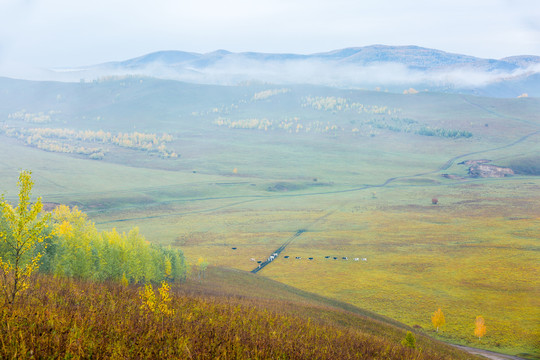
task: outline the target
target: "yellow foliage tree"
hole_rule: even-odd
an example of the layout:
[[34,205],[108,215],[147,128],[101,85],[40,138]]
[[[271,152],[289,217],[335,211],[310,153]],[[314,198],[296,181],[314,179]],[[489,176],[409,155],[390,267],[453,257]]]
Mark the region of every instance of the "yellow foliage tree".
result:
[[162,280],[161,286],[158,290],[159,294],[159,298],[157,297],[153,288],[151,284],[145,284],[143,288],[140,289],[139,296],[142,302],[140,309],[144,315],[154,314],[156,318],[161,318],[162,322],[164,316],[170,316],[174,315],[174,310],[170,306],[172,298],[170,294],[170,287],[168,283]]
[[126,276],[124,271],[124,273],[122,275],[122,279],[120,281],[123,287],[128,287],[129,285],[129,281]]
[[439,331],[439,327],[442,327],[445,323],[445,318],[443,313],[441,309],[440,308],[433,314],[432,318],[432,322],[433,324],[436,328],[437,332]]
[[10,307],[15,301],[17,296],[29,288],[31,275],[37,270],[42,253],[37,252],[37,248],[49,235],[44,234],[49,216],[41,216],[42,202],[39,197],[33,205],[30,201],[30,195],[33,184],[30,171],[22,171],[19,176],[18,184],[19,188],[19,204],[15,209],[2,198],[0,202],[1,219],[0,224],[0,278],[1,296]]
[[163,315],[170,316],[174,315],[174,309],[170,308],[172,298],[170,294],[170,288],[169,284],[165,281],[162,281],[161,286],[158,290],[161,299],[158,305],[159,312]]
[[205,277],[205,273],[207,266],[208,268],[208,263],[203,257],[199,258],[197,262],[196,267],[198,271],[198,276],[199,282],[201,279],[201,274],[203,278]]
[[155,293],[151,284],[145,284],[144,287],[140,289],[139,295],[141,299],[142,303],[140,309],[143,314],[155,313],[156,309],[157,302]]
[[79,210],[75,207],[71,208],[65,205],[59,205],[52,213],[52,218],[53,234],[58,237],[62,241],[56,241],[57,247],[53,261],[55,268],[50,270],[56,275],[67,276],[71,276],[79,278],[88,278],[94,274],[94,261],[92,258],[92,251],[93,241],[97,236],[97,231],[92,223],[87,219],[87,215]]
[[479,340],[484,336],[486,332],[486,328],[484,318],[481,316],[477,316],[475,322],[475,328],[474,332],[475,336],[479,338]]

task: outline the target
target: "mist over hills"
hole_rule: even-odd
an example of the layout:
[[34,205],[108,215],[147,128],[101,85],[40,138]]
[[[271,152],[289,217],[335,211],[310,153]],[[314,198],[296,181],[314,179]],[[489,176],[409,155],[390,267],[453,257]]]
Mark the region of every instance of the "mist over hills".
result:
[[[429,319],[439,303],[451,314],[442,339],[538,358],[537,327],[530,314],[535,314],[535,247],[539,197],[540,97],[514,98],[525,92],[538,97],[538,56],[518,56],[494,61],[414,47],[380,47],[344,49],[312,55],[215,52],[207,54],[170,51],[158,52],[125,61],[49,73],[49,77],[65,81],[31,81],[0,77],[0,192],[10,201],[17,202],[14,179],[21,168],[35,171],[37,192],[51,207],[61,203],[80,208],[105,231],[114,227],[124,232],[137,225],[152,243],[181,248],[189,259],[207,258],[215,265],[250,271],[256,266],[251,259],[264,259],[288,239],[296,239],[284,257],[265,269],[264,277],[350,303],[410,325],[415,333],[438,336]],[[513,171],[515,176],[477,178],[465,160]],[[490,333],[480,342],[472,333],[472,322],[479,313],[486,316]],[[456,92],[506,95],[508,99],[463,95]],[[241,288],[260,297],[259,291],[241,278]],[[218,278],[216,282],[233,291],[240,288]],[[267,294],[276,295],[267,284],[258,286]],[[369,261],[353,262],[352,256],[366,256]],[[392,340],[400,347],[403,331]],[[320,312],[318,305],[305,314]],[[135,288],[133,301],[139,301]],[[294,237],[305,229],[306,235]],[[95,329],[89,327],[88,339]]]
[[57,69],[48,74],[55,80],[68,81],[91,80],[106,76],[131,75],[154,77],[203,84],[235,85],[247,82],[258,82],[278,84],[306,84],[332,86],[344,88],[377,89],[400,93],[413,87],[416,91],[428,91],[471,94],[498,97],[515,97],[525,94],[529,96],[540,96],[540,56],[527,55],[515,56],[499,59],[486,59],[414,46],[396,46],[372,45],[372,46],[348,48],[306,55],[298,54],[279,54],[248,52],[237,53],[221,50],[203,54],[179,51],[159,51],[123,61],[106,63],[76,68]]

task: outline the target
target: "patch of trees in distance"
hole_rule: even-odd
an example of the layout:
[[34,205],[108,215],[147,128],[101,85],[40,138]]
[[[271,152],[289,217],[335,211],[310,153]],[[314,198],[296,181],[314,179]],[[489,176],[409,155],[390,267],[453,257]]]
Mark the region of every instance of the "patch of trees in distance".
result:
[[338,97],[312,97],[308,96],[303,99],[302,107],[306,108],[307,107],[317,110],[328,111],[353,111],[358,113],[395,115],[401,113],[401,109],[390,108],[387,106],[369,105],[365,105],[357,102],[353,102],[349,99]]
[[[226,116],[218,116],[212,124],[222,127],[227,127],[231,129],[237,129],[267,131],[284,131],[290,133],[311,133],[336,135],[348,133],[357,136],[375,136],[384,131],[403,133],[410,133],[423,136],[432,136],[456,139],[461,138],[469,138],[473,136],[471,132],[460,130],[429,127],[415,120],[401,116],[402,110],[382,105],[369,105],[356,102],[346,98],[330,96],[329,97],[307,96],[302,99],[301,107],[318,111],[329,112],[333,115],[340,113],[345,114],[348,121],[339,116],[329,116],[323,120],[314,120],[300,116],[286,116],[279,118],[256,117],[242,118],[238,119],[231,115],[232,107],[225,111],[213,108],[213,114],[220,114]],[[276,95],[289,93],[290,88],[266,90],[259,92],[252,97],[251,101],[264,100]]]
[[423,136],[431,136],[456,139],[459,138],[469,138],[473,136],[471,132],[463,130],[448,129],[440,128],[433,128],[419,124],[416,120],[405,118],[390,118],[388,119],[384,118],[382,119],[368,121],[367,123],[375,128],[387,130],[395,132],[412,133]]
[[276,95],[283,94],[290,92],[291,90],[287,88],[283,88],[279,89],[270,89],[258,92],[253,95],[252,100],[253,101],[264,100]]
[[460,130],[434,128],[423,126],[414,120],[406,118],[388,118],[384,117],[376,119],[364,120],[353,120],[347,126],[338,125],[334,119],[330,118],[326,121],[309,121],[303,120],[298,117],[286,118],[279,120],[274,120],[266,118],[260,118],[234,119],[223,117],[218,117],[212,124],[233,129],[238,129],[268,131],[285,131],[289,133],[317,133],[324,134],[351,133],[355,135],[374,136],[379,134],[381,130],[403,133],[411,133],[423,136],[432,136],[457,139],[458,138],[469,138],[473,136],[471,132]]
[[23,121],[29,123],[47,123],[52,121],[51,117],[61,112],[52,110],[46,113],[42,112],[36,113],[30,113],[23,109],[23,110],[12,113],[8,115],[8,119]]
[[437,128],[423,127],[416,131],[417,134],[425,136],[433,136],[449,138],[469,138],[473,136],[472,132],[461,130],[443,129]]
[[0,132],[10,137],[24,141],[27,145],[44,150],[53,152],[77,154],[89,156],[92,159],[102,159],[108,151],[105,148],[92,146],[87,144],[99,143],[131,149],[144,151],[150,154],[156,154],[163,158],[177,158],[179,154],[166,148],[166,143],[171,142],[174,138],[170,135],[164,132],[162,135],[136,132],[126,133],[116,133],[106,132],[102,130],[96,131],[88,130],[80,131],[62,128],[22,128],[4,127]]

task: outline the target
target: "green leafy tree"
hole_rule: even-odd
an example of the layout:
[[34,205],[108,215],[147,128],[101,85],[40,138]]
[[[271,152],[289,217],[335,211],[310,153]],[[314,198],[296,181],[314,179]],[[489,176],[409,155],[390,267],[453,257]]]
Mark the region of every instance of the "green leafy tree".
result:
[[145,240],[143,236],[139,233],[139,229],[136,227],[131,229],[127,235],[127,253],[128,253],[125,266],[126,266],[126,273],[131,282],[137,283],[150,278],[150,276],[152,265],[152,257],[150,245]]
[[52,266],[54,274],[63,276],[81,278],[89,278],[96,274],[95,261],[92,254],[93,244],[98,236],[98,233],[93,224],[88,220],[86,214],[80,212],[76,206],[72,209],[65,205],[60,205],[53,211],[52,216],[55,239],[53,245],[56,245]]
[[151,245],[139,231],[136,227],[127,232],[120,233],[113,229],[109,231],[98,232],[93,222],[89,221],[86,215],[75,207],[71,208],[61,204],[52,213],[52,240],[46,250],[41,262],[45,265],[39,269],[59,276],[72,277],[102,281],[106,280],[119,281],[125,284],[133,283],[158,282],[166,279],[173,282],[185,280],[187,272],[185,258],[180,250]]
[[126,262],[126,255],[125,234],[120,234],[114,228],[110,231],[106,231],[102,233],[102,241],[96,246],[99,259],[99,275],[100,280],[112,280],[117,281],[121,279]]
[[31,204],[30,199],[31,190],[34,184],[31,179],[31,171],[22,171],[19,176],[18,184],[19,190],[19,204],[15,209],[1,197],[0,202],[0,207],[2,223],[0,230],[0,282],[2,299],[10,306],[15,302],[16,298],[30,286],[30,277],[38,268],[42,254],[37,249],[49,235],[45,234],[49,215],[41,216],[42,206],[41,198],[37,199],[35,203]]
[[404,346],[412,348],[416,348],[416,340],[412,332],[411,331],[407,331],[405,338],[402,340],[401,344]]

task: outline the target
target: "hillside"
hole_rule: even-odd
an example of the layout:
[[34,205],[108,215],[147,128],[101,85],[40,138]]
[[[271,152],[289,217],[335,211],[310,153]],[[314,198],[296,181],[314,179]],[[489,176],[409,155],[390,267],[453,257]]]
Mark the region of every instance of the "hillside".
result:
[[157,52],[126,60],[51,71],[50,79],[70,81],[91,80],[105,76],[121,76],[125,75],[146,76],[205,84],[235,85],[245,82],[262,82],[274,84],[306,84],[332,86],[341,88],[368,89],[380,88],[399,93],[411,88],[440,92],[471,94],[500,97],[516,97],[525,93],[531,96],[540,96],[538,81],[540,62],[538,56],[519,55],[502,59],[486,59],[414,46],[399,46],[374,45],[362,47],[348,48],[313,54],[277,54],[248,52],[236,53],[220,50],[204,54],[171,50]]
[[30,357],[34,354],[45,357],[108,358],[120,356],[127,358],[143,358],[242,359],[246,358],[267,359],[285,358],[308,359],[470,359],[475,357],[416,333],[416,349],[407,348],[400,343],[405,336],[406,327],[384,320],[372,320],[361,310],[306,293],[251,275],[224,269],[209,269],[201,282],[194,280],[173,287],[169,294],[171,300],[166,303],[167,314],[146,312],[139,296],[140,287],[132,285],[125,287],[119,284],[100,284],[59,278],[41,277],[37,280],[38,287],[27,297],[21,299],[10,312],[5,307],[1,314],[1,357]]

